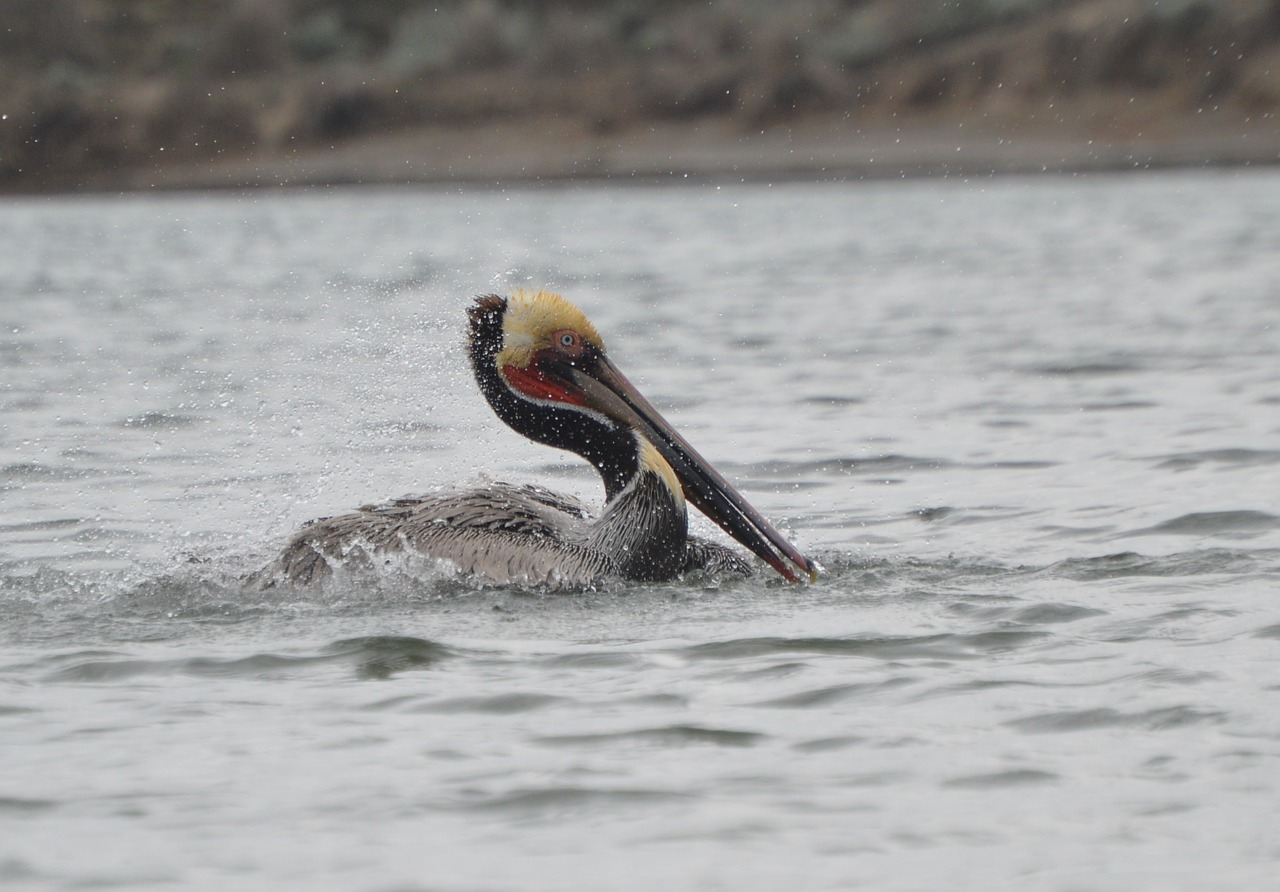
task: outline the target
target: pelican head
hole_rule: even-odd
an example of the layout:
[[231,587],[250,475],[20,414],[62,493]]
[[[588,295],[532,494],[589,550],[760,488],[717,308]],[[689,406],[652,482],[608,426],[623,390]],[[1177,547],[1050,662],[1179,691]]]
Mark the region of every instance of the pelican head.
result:
[[597,468],[605,483],[607,501],[616,498],[642,470],[657,473],[683,514],[685,498],[789,581],[799,581],[796,568],[814,580],[816,567],[755,510],[662,416],[609,360],[601,336],[580,310],[557,293],[517,290],[507,298],[494,295],[479,297],[469,311],[471,325],[469,355],[480,388],[497,415],[514,430],[534,440],[580,454]]

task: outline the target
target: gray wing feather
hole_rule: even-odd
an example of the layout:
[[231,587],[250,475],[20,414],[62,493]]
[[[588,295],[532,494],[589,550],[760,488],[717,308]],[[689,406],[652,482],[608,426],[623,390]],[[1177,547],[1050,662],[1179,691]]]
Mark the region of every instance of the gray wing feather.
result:
[[261,588],[280,583],[313,584],[330,576],[335,566],[360,568],[401,553],[447,561],[463,573],[481,576],[498,583],[586,585],[611,572],[608,558],[585,545],[585,530],[590,514],[583,502],[539,487],[498,483],[472,490],[400,498],[384,504],[364,506],[352,513],[309,522],[292,537],[278,558],[250,579]]
[[694,570],[702,570],[715,575],[722,575],[726,574],[748,576],[754,575],[753,566],[736,551],[720,544],[691,535],[687,542],[683,572]]

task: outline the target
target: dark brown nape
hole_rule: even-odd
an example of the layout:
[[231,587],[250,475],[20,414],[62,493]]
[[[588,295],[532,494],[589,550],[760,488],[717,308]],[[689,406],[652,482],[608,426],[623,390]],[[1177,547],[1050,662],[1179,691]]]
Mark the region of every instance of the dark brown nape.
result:
[[474,305],[467,311],[470,319],[474,322],[480,321],[480,317],[485,315],[504,312],[507,305],[506,298],[493,294],[476,297]]
[[482,391],[485,386],[485,371],[482,367],[492,362],[493,358],[501,348],[503,339],[502,321],[508,306],[505,298],[491,294],[477,297],[474,304],[466,310],[470,322],[467,347],[470,360],[477,377],[481,381]]

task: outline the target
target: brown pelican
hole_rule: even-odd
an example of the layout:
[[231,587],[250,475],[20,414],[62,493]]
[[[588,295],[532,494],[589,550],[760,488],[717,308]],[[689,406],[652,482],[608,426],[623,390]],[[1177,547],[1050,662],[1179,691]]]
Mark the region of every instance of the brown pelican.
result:
[[695,569],[750,574],[750,564],[729,548],[688,534],[686,499],[789,581],[799,581],[797,569],[814,580],[816,567],[784,538],[684,440],[608,359],[600,334],[575,306],[555,293],[518,290],[508,297],[480,296],[470,308],[469,357],[479,387],[498,417],[517,432],[537,442],[579,454],[597,468],[605,487],[604,509],[595,517],[580,501],[534,486],[497,483],[477,488],[402,499],[309,523],[292,537],[277,560],[254,576],[260,584],[314,582],[329,575],[334,565],[367,564],[400,553],[442,560],[463,573],[501,583],[585,586],[610,578],[661,581]]

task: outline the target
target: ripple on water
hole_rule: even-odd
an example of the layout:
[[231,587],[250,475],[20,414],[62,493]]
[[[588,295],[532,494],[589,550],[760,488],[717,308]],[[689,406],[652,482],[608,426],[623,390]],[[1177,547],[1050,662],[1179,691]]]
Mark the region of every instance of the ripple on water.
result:
[[162,410],[153,410],[125,417],[117,422],[116,426],[125,429],[154,430],[166,430],[170,431],[195,426],[208,420],[199,416]]
[[602,744],[628,744],[632,743],[653,744],[669,747],[696,745],[709,745],[735,747],[746,747],[755,745],[767,739],[768,735],[757,732],[681,724],[610,732],[577,734],[549,735],[535,738],[533,742],[548,746],[559,747],[596,746]]
[[142,659],[132,655],[114,651],[88,650],[45,657],[37,662],[44,668],[43,681],[54,683],[110,683],[142,676],[164,676],[179,675],[203,677],[250,678],[257,679],[291,677],[308,668],[328,664],[354,664],[357,678],[384,679],[403,671],[428,668],[454,654],[449,647],[422,639],[388,636],[376,636],[338,641],[315,652],[295,654],[260,653],[229,658],[218,658],[203,656],[156,659]]
[[34,521],[24,521],[9,523],[0,523],[0,532],[7,534],[23,534],[28,533],[45,534],[60,530],[71,528],[77,528],[86,521],[79,517],[63,517]]
[[358,677],[366,679],[386,679],[401,672],[431,668],[443,661],[457,655],[454,649],[434,641],[408,636],[368,636],[337,641],[324,648],[328,656],[356,663]]
[[800,403],[820,406],[841,407],[855,406],[864,404],[868,401],[866,397],[843,395],[820,395],[801,398]]
[[1050,602],[1044,602],[1013,610],[1008,617],[1014,622],[1031,625],[1052,625],[1076,622],[1085,619],[1106,615],[1107,611],[1075,604]]
[[1276,550],[1244,551],[1228,549],[1202,549],[1157,556],[1150,556],[1130,551],[1084,558],[1069,558],[1054,563],[1042,571],[1046,575],[1084,581],[1150,576],[1158,577],[1229,573],[1237,574],[1255,571],[1263,561],[1280,557]]
[[31,815],[54,809],[59,804],[55,801],[46,799],[0,796],[0,815],[10,815],[20,817]]
[[1228,714],[1222,711],[1181,705],[1138,712],[1128,713],[1107,707],[1045,713],[1009,721],[1005,725],[1027,733],[1061,733],[1116,728],[1138,728],[1150,730],[1163,730],[1199,724],[1220,724],[1227,720]]
[[44,681],[58,683],[110,683],[142,676],[185,675],[203,677],[267,678],[288,676],[299,667],[325,660],[314,656],[284,656],[273,654],[256,654],[248,656],[226,659],[203,657],[171,659],[139,659],[120,654],[106,659],[78,659],[45,675]]
[[622,651],[590,651],[551,655],[543,661],[548,667],[574,669],[625,669],[640,668],[645,662],[645,658],[640,654]]
[[793,744],[791,748],[801,752],[818,753],[836,751],[864,745],[869,740],[865,736],[857,735],[839,735],[834,736],[815,738],[810,740],[800,741]]
[[1168,454],[1153,457],[1159,463],[1155,466],[1160,469],[1185,470],[1209,464],[1227,467],[1248,467],[1280,464],[1280,450],[1263,450],[1243,448],[1227,448]]
[[917,680],[913,677],[897,676],[883,681],[834,685],[801,691],[786,695],[758,701],[751,704],[758,707],[792,709],[805,709],[865,698],[912,684]]
[[733,473],[736,478],[747,479],[754,475],[767,480],[794,480],[814,476],[850,476],[867,474],[879,476],[888,473],[928,470],[940,470],[953,466],[951,461],[937,457],[923,457],[893,454],[864,457],[839,456],[825,459],[797,461],[783,460],[763,461],[746,465],[729,462],[721,462],[725,470]]
[[968,600],[949,605],[948,610],[952,613],[982,620],[1011,622],[1023,625],[1059,625],[1104,615],[1106,611],[1074,604],[1055,602],[1045,602],[1028,605],[1019,603],[989,604],[975,604]]
[[503,715],[532,712],[574,701],[558,696],[526,691],[527,692],[508,692],[485,696],[458,697],[430,700],[418,703],[411,711],[415,712],[448,714],[455,713],[471,713]]
[[1125,535],[1187,535],[1191,536],[1220,535],[1247,537],[1280,528],[1280,517],[1266,512],[1254,510],[1234,510],[1230,511],[1196,512],[1185,514],[1144,529],[1136,530]]
[[66,482],[111,476],[128,476],[126,471],[79,467],[67,465],[54,465],[36,462],[20,462],[8,464],[0,468],[0,486],[12,483],[43,482]]
[[1013,769],[997,772],[962,776],[945,781],[942,786],[950,788],[993,789],[1039,785],[1059,781],[1060,777],[1057,773],[1034,769]]
[[1006,652],[1046,638],[1049,633],[1032,630],[995,630],[964,634],[947,633],[921,636],[846,638],[798,637],[767,637],[736,639],[703,643],[681,649],[680,654],[692,661],[705,660],[736,660],[784,654],[804,653],[862,657],[887,661],[930,659],[937,660],[958,660],[979,658],[986,655]]
[[1066,377],[1094,377],[1130,374],[1147,370],[1148,366],[1134,357],[1104,357],[1074,361],[1033,365],[1026,368],[1027,373],[1037,376]]
[[597,788],[566,785],[524,788],[490,794],[474,792],[450,803],[436,806],[443,809],[505,814],[512,817],[539,818],[547,814],[565,815],[574,813],[597,812],[613,815],[626,812],[638,807],[684,803],[698,798],[695,792],[636,788]]

